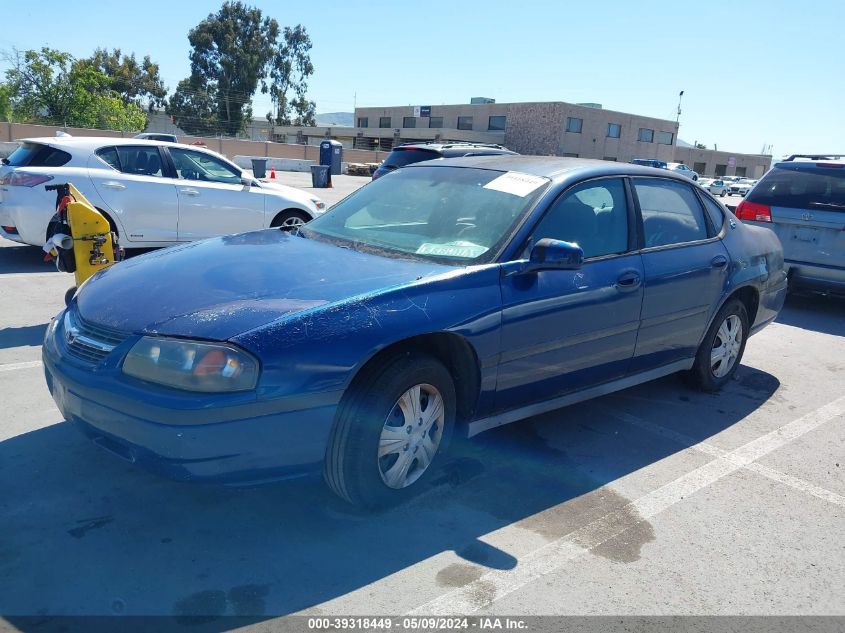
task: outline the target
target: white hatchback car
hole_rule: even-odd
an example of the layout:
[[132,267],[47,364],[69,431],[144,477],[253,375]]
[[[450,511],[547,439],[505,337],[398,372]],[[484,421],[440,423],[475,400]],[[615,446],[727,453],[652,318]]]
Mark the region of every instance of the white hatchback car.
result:
[[27,138],[0,166],[0,236],[19,242],[40,246],[45,242],[48,223],[55,211],[55,193],[45,191],[45,185],[70,182],[107,217],[126,248],[154,247],[269,227],[296,227],[323,213],[325,205],[319,198],[295,188],[258,181],[244,174],[241,169],[218,154],[193,146],[147,140],[94,137]]

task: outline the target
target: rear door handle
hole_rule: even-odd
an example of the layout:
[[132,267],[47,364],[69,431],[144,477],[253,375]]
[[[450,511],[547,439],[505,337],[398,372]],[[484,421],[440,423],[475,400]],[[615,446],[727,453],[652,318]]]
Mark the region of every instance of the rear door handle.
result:
[[101,185],[105,188],[116,190],[123,190],[127,187],[121,183],[114,181],[106,181]]
[[641,276],[636,271],[629,271],[623,273],[619,276],[615,285],[619,291],[626,292],[637,289],[641,283]]
[[715,268],[721,268],[726,266],[728,262],[728,258],[723,255],[718,255],[711,260],[711,265]]
[[179,190],[182,194],[190,196],[197,196],[201,194],[198,190],[189,188],[184,188]]

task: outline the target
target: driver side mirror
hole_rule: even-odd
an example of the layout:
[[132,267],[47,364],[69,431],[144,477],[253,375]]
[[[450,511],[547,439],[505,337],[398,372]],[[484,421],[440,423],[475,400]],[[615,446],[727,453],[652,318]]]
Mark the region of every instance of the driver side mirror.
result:
[[526,273],[548,270],[576,270],[581,268],[584,256],[582,248],[576,244],[544,237],[532,247],[527,265],[522,271]]
[[253,180],[252,179],[248,177],[242,176],[240,180],[241,184],[243,185],[245,190],[249,190],[253,184]]

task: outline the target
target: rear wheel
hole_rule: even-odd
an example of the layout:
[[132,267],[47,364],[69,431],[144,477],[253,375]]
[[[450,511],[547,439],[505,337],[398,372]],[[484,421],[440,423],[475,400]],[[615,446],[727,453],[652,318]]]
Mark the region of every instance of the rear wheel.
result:
[[311,219],[308,215],[301,211],[295,210],[287,210],[279,213],[273,220],[270,228],[275,228],[277,227],[287,231],[293,230],[305,224]]
[[726,190],[723,189],[720,194],[720,197],[725,197],[727,194]]
[[325,479],[334,492],[354,505],[371,509],[393,505],[417,493],[437,469],[450,440],[455,418],[456,397],[452,378],[444,365],[431,356],[415,353],[393,357],[367,373],[345,395],[338,411],[327,450],[324,472]]
[[712,392],[720,390],[734,375],[743,355],[748,335],[749,328],[747,311],[743,303],[737,299],[731,299],[723,306],[718,313],[700,346],[693,367],[688,373],[693,385],[705,391]]

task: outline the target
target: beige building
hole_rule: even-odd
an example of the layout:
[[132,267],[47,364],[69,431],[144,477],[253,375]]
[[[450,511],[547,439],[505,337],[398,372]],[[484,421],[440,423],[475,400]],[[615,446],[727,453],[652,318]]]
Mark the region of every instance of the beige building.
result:
[[354,115],[355,127],[287,127],[273,129],[273,140],[289,143],[317,144],[324,138],[334,138],[349,148],[387,152],[396,144],[423,141],[466,141],[499,144],[523,154],[568,156],[628,162],[635,158],[657,159],[667,162],[683,162],[702,175],[743,175],[758,179],[771,165],[771,156],[698,149],[678,145],[678,123],[674,121],[603,109],[600,104],[574,104],[563,102],[497,103],[490,99],[476,98],[471,103],[452,105],[375,107],[356,108]]

